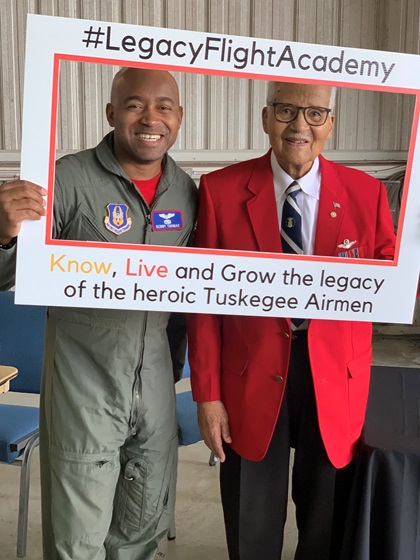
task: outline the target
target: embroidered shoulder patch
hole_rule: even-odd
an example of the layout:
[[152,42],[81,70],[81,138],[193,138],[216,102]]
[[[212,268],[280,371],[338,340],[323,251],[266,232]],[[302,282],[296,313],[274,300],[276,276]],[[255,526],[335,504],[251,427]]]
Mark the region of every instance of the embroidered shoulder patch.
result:
[[119,204],[111,203],[107,205],[108,215],[104,219],[104,223],[106,228],[113,233],[117,235],[120,235],[130,229],[132,225],[132,219],[128,215],[129,207],[124,204]]

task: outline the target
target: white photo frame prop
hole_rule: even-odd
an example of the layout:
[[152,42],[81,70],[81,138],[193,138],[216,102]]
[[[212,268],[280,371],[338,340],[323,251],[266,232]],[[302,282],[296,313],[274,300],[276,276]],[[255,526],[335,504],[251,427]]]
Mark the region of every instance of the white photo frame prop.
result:
[[[406,323],[412,321],[420,264],[420,189],[414,179],[420,177],[419,119],[420,70],[420,57],[416,55],[167,29],[45,16],[29,15],[27,32],[21,173],[22,178],[44,186],[53,194],[59,74],[60,62],[66,60],[125,66],[151,67],[159,69],[265,80],[284,78],[295,81],[416,95],[416,99],[404,192],[401,207],[395,259],[391,261],[311,256],[294,257],[278,254],[68,241],[51,239],[53,196],[47,196],[47,217],[38,222],[25,221],[19,237],[16,280],[16,303],[59,306],[134,309],[246,315],[279,316]],[[220,305],[213,296],[218,293],[231,295],[232,305]]]

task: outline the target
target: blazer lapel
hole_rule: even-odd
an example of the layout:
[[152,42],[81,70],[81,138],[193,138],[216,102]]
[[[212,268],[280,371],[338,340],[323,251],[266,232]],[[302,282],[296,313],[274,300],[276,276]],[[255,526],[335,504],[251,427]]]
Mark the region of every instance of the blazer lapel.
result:
[[347,208],[347,196],[340,180],[330,162],[320,156],[321,185],[319,205],[314,248],[314,255],[337,256],[337,247],[340,242],[340,231],[343,218]]
[[257,160],[252,174],[249,180],[247,187],[251,194],[247,202],[247,207],[252,228],[260,251],[263,252],[272,252],[276,253],[281,252],[281,243],[276,202],[275,197],[273,179],[270,161],[271,150],[266,154]]

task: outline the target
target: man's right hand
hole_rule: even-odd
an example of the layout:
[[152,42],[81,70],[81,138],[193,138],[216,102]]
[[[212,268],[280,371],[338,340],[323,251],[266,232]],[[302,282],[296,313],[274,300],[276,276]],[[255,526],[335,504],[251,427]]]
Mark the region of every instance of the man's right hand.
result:
[[222,442],[231,443],[232,441],[229,428],[228,417],[225,407],[221,401],[214,401],[212,402],[201,402],[197,403],[198,416],[198,420],[200,431],[205,443],[214,454],[218,457],[222,463],[225,459]]
[[17,236],[20,230],[22,221],[27,219],[40,220],[45,214],[45,202],[43,198],[47,193],[47,190],[31,182],[22,180],[11,181],[0,185],[0,244],[4,245],[9,243],[13,238]]

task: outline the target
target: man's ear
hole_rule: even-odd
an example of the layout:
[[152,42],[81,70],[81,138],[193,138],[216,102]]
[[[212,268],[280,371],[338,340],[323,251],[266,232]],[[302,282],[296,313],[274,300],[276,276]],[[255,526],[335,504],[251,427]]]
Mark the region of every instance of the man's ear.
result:
[[331,136],[333,131],[334,119],[335,118],[334,115],[332,115],[329,117],[330,121],[330,128],[329,133],[327,138],[328,140]]
[[110,103],[109,102],[106,106],[106,117],[108,122],[111,127],[114,127],[114,112],[113,105]]
[[262,110],[262,121],[263,129],[266,134],[268,134],[268,130],[267,123],[268,116],[267,111],[267,107],[264,107]]
[[179,115],[178,116],[178,127],[180,128],[182,122],[183,116],[183,107],[181,106],[179,106],[178,111]]

